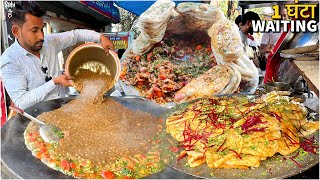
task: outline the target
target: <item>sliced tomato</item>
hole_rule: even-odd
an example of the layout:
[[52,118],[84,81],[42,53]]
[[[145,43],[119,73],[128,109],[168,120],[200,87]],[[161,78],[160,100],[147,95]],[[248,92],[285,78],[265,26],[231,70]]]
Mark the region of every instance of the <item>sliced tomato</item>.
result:
[[159,75],[159,77],[161,80],[165,80],[166,78],[167,77],[163,75]]
[[175,153],[179,152],[179,148],[177,147],[169,147],[169,149],[173,152],[177,152]]
[[42,143],[37,141],[36,143],[35,141],[35,147],[37,148],[41,148],[42,144]]
[[133,179],[133,178],[128,176],[124,176],[123,179]]
[[62,160],[61,163],[62,170],[63,168],[64,170],[69,171],[70,170],[70,166],[67,160]]
[[198,45],[194,48],[197,50],[201,50],[202,48],[202,46],[200,45]]
[[140,158],[145,159],[146,159],[146,155],[140,154]]
[[47,153],[43,153],[43,155],[42,156],[47,159],[50,159],[50,155]]
[[155,86],[154,85],[153,90],[154,92],[161,91],[161,89]]
[[151,61],[151,58],[153,54],[153,52],[150,52],[147,56],[147,60],[150,61]]
[[138,85],[140,86],[144,85],[145,82],[143,81],[138,81]]
[[84,161],[80,163],[82,164],[80,165],[84,166],[88,163],[85,161]]
[[42,154],[44,153],[40,152],[37,152],[36,154],[36,158],[41,159],[42,158]]
[[114,173],[111,171],[107,170],[103,170],[101,174],[104,179],[114,179],[115,177]]
[[75,171],[74,170],[73,174],[75,177],[79,177],[79,173]]
[[161,91],[157,91],[153,93],[155,93],[155,94],[158,98],[162,97],[162,92]]
[[126,73],[125,71],[122,71],[120,75],[120,78],[124,79],[123,78],[125,77]]
[[36,141],[36,138],[34,137],[30,137],[29,141],[32,142]]
[[72,162],[69,164],[72,169],[75,169],[76,168],[76,164]]
[[152,99],[153,98],[153,94],[151,93],[149,94],[147,94],[146,97],[148,99]]
[[54,160],[51,158],[49,158],[47,159],[49,163],[55,163],[56,164]]
[[173,86],[171,85],[169,85],[165,88],[168,90],[172,90],[173,88]]
[[46,153],[47,152],[47,148],[45,146],[41,146],[40,149],[40,150],[42,153]]

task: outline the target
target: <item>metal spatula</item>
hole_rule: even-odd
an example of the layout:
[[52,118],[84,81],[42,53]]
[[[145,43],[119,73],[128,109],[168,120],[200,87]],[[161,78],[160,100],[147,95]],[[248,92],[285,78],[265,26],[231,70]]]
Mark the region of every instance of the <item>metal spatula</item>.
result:
[[25,112],[21,109],[13,105],[12,104],[9,108],[14,111],[37,123],[40,127],[39,129],[39,133],[42,139],[46,142],[50,143],[54,143],[59,142],[60,139],[64,137],[64,135],[60,128],[51,124],[47,124],[41,121]]

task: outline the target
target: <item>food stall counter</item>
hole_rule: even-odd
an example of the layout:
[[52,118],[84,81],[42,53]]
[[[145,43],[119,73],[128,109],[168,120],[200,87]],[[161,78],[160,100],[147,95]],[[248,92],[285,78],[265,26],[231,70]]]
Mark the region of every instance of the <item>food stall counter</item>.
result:
[[317,94],[318,97],[319,95],[319,61],[293,61],[295,60],[291,61],[292,65],[298,70],[306,81],[308,85],[309,88]]

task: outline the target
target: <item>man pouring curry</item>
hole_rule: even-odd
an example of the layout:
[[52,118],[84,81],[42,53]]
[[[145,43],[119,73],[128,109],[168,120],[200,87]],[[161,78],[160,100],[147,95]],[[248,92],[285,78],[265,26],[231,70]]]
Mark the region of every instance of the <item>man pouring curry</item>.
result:
[[12,13],[12,17],[8,19],[12,25],[11,29],[17,41],[13,44],[2,54],[0,63],[1,77],[4,83],[6,89],[10,97],[16,106],[24,109],[40,102],[58,98],[65,96],[64,88],[72,85],[71,77],[66,74],[60,74],[59,69],[58,54],[61,50],[74,45],[79,42],[100,42],[106,53],[109,53],[109,48],[113,50],[114,46],[108,38],[94,31],[81,29],[60,33],[45,35],[43,31],[44,26],[43,17],[45,13],[40,7],[37,2],[29,1],[24,1],[20,2],[16,2]]

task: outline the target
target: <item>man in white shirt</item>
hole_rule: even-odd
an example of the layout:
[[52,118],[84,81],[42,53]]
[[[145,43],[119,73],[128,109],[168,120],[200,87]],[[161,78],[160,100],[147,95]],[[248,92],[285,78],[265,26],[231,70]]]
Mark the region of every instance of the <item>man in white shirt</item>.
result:
[[9,19],[12,24],[12,32],[17,40],[1,56],[0,64],[1,76],[8,94],[15,104],[17,106],[24,109],[37,103],[40,102],[62,97],[65,97],[64,91],[64,87],[71,86],[71,76],[64,74],[60,74],[58,58],[58,53],[65,48],[75,45],[78,42],[88,41],[93,42],[100,42],[107,54],[109,48],[114,49],[112,42],[106,37],[94,31],[88,30],[75,30],[63,33],[44,35],[43,31],[44,23],[42,18],[45,13],[40,7],[38,3],[31,1],[24,1],[20,2],[16,2],[12,13],[12,17]]
[[[272,31],[264,33],[261,40],[260,53],[263,56],[267,59],[267,58],[273,47],[277,42],[282,33],[283,32],[270,32]],[[280,7],[280,12],[282,21],[283,20],[289,20],[289,18],[287,14],[287,9],[283,7]]]
[[244,45],[244,51],[248,43],[248,34],[253,35],[253,30],[252,21],[259,20],[260,20],[260,18],[258,14],[254,12],[250,11],[247,11],[242,17],[240,27],[239,33],[240,31],[241,40]]
[[239,25],[239,30],[241,38],[241,40],[243,44],[244,50],[249,58],[252,59],[255,65],[255,66],[259,68],[259,62],[256,55],[255,50],[256,48],[257,50],[256,44],[253,37],[252,38],[253,30],[252,21],[256,21],[260,20],[260,18],[258,14],[254,12],[250,11],[249,11],[242,15],[241,18],[241,22]]

